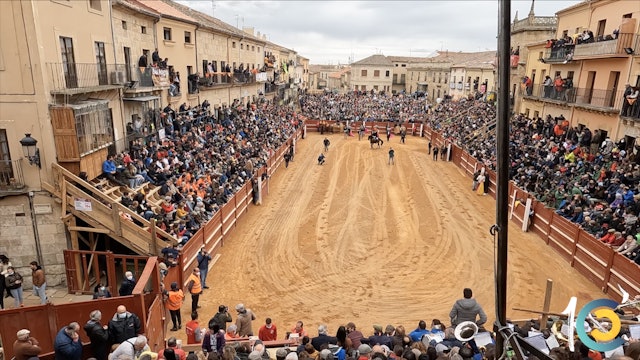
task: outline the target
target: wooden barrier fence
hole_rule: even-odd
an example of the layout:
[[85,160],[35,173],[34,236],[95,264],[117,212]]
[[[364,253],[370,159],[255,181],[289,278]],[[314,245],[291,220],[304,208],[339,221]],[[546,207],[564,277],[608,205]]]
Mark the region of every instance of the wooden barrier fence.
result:
[[[95,310],[100,310],[102,314],[102,325],[108,324],[120,304],[126,306],[127,310],[139,316],[142,322],[142,331],[149,338],[149,345],[153,350],[158,351],[164,347],[165,312],[160,293],[160,283],[157,257],[149,257],[146,262],[132,295],[128,296],[61,304],[49,304],[10,309],[6,309],[0,312],[0,338],[4,344],[5,358],[10,359],[14,356],[12,344],[15,340],[17,331],[21,329],[29,329],[32,336],[39,340],[42,351],[40,359],[54,359],[54,350],[53,343],[56,335],[60,329],[72,322],[78,322],[81,327],[89,320],[90,313]],[[84,347],[83,354],[84,358],[90,357],[91,351],[87,345],[90,340],[82,329],[79,334]]]

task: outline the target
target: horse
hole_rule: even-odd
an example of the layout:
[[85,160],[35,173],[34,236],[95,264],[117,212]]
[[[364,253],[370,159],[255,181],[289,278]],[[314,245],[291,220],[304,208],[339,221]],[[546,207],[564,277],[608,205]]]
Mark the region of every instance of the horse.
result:
[[374,144],[377,144],[379,149],[380,148],[381,148],[384,142],[383,140],[378,137],[373,135],[369,135],[368,138],[371,148],[373,149]]

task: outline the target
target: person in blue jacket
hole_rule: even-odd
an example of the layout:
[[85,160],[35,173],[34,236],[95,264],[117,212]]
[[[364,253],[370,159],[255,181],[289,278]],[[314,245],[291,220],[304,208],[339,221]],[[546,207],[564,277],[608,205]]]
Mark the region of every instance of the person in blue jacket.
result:
[[430,331],[426,329],[426,323],[424,320],[420,320],[417,328],[410,333],[409,335],[412,341],[415,342],[421,341],[423,336],[430,333]]
[[55,337],[54,345],[55,355],[55,360],[82,360],[82,344],[79,338],[79,332],[80,327],[77,322],[73,322],[62,328]]

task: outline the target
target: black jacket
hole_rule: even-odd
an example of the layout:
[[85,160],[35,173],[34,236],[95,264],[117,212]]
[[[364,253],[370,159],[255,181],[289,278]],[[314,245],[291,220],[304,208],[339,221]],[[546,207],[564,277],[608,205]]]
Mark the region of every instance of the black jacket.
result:
[[109,323],[108,327],[109,337],[112,344],[119,344],[131,338],[135,337],[140,334],[141,328],[141,324],[140,320],[138,316],[132,313],[127,312],[126,317],[122,319],[118,318],[117,312]]
[[109,352],[108,349],[109,331],[104,329],[100,323],[96,321],[90,320],[84,325],[84,329],[90,339],[93,356],[98,360],[106,360]]

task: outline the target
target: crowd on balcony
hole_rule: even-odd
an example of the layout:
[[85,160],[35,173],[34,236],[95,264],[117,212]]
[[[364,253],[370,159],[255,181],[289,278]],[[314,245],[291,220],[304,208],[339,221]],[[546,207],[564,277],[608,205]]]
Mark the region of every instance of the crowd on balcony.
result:
[[[637,218],[640,213],[640,146],[627,143],[624,138],[614,142],[601,130],[594,131],[584,126],[571,126],[563,116],[531,119],[521,114],[514,116],[510,129],[510,180],[549,207],[556,209],[558,214],[579,225],[586,231],[640,265],[640,223]],[[495,117],[495,110],[485,104],[468,102],[447,104],[427,118],[431,127],[439,130],[446,139],[460,146],[490,169],[495,169],[496,161],[495,135],[489,128]]]
[[[292,135],[294,130],[294,113],[291,108],[278,106],[268,102],[244,105],[237,101],[229,108],[225,108],[217,119],[209,113],[208,104],[192,108],[183,103],[179,112],[168,105],[163,111],[161,116],[166,138],[145,142],[142,138],[135,140],[128,151],[109,157],[103,164],[103,176],[118,185],[126,187],[120,203],[148,220],[155,218],[158,226],[184,243],[204,224],[246,183],[253,180],[257,170],[265,164],[270,155]],[[163,198],[160,204],[150,204],[141,185],[147,182],[161,188],[156,192]]]

